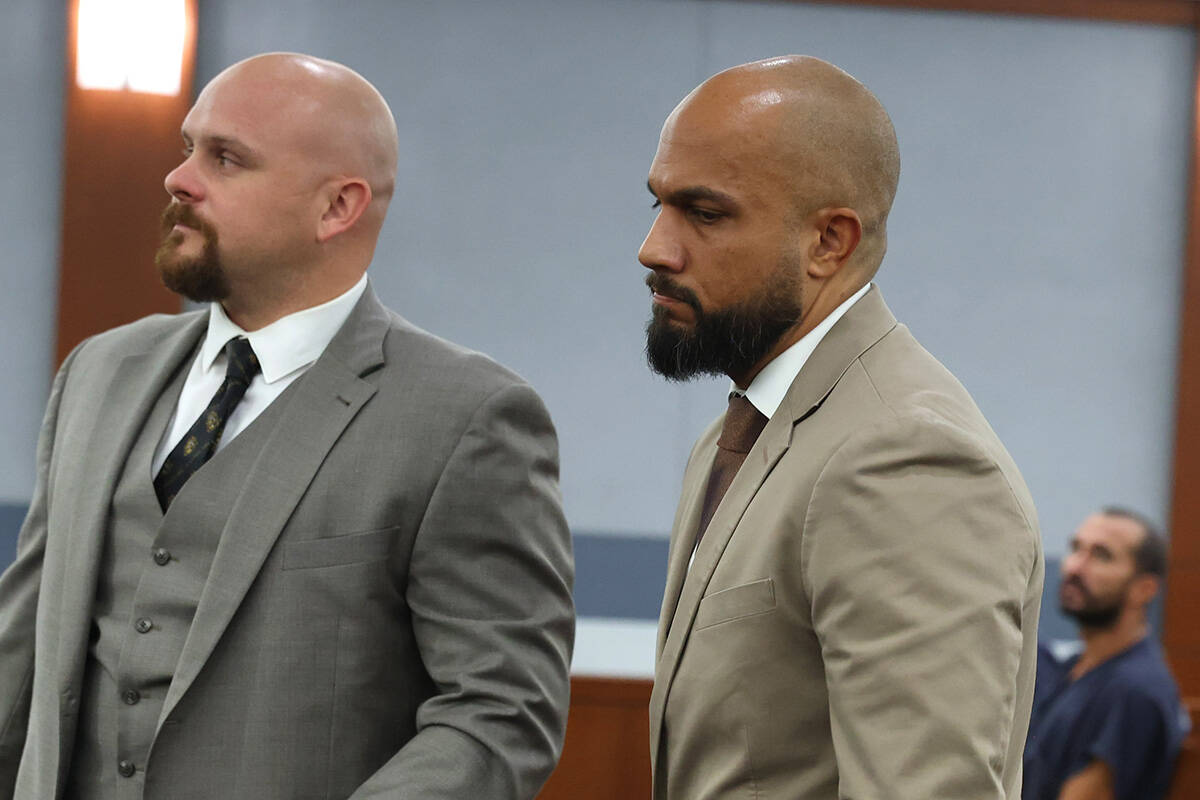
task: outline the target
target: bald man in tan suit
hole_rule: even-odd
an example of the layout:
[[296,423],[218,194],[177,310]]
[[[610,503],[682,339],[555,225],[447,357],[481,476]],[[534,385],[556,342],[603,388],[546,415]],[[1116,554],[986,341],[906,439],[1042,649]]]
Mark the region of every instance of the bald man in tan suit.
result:
[[889,117],[872,93],[846,73],[818,59],[790,56],[739,66],[705,81],[667,118],[648,180],[660,210],[639,254],[654,301],[646,348],[652,367],[672,380],[721,373],[733,381],[729,410],[702,435],[690,456],[672,536],[650,715],[655,800],[900,798],[1019,799],[1022,753],[1032,697],[1043,561],[1033,502],[1015,465],[962,385],[893,318],[873,280],[886,250],[886,222],[899,178],[898,146]]

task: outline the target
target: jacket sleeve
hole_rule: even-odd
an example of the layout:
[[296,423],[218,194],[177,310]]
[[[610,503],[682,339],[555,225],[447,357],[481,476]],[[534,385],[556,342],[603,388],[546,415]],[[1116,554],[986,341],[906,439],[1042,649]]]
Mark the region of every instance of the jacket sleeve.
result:
[[942,797],[1002,800],[1010,794],[1003,765],[1019,759],[1025,731],[1015,731],[1028,712],[1018,678],[1029,626],[1036,626],[1042,575],[1041,549],[1035,520],[1029,519],[1000,466],[971,435],[941,421],[903,417],[855,434],[829,459],[818,480],[806,516],[802,560],[814,628],[821,646],[841,798],[887,797],[902,800]]
[[526,800],[534,797],[557,762],[565,729],[569,690],[569,666],[574,637],[572,547],[559,496],[557,444],[550,418],[537,395],[526,385],[510,385],[495,392],[476,410],[437,484],[417,535],[411,561],[407,594],[420,655],[438,691],[417,710],[417,734],[353,795],[354,800],[385,797],[394,800]]
[[15,561],[0,576],[0,798],[12,798],[19,765],[24,747],[31,703],[34,669],[35,633],[42,565],[47,533],[47,518],[51,468],[60,401],[67,374],[74,357],[73,352],[64,363],[55,379],[40,433],[37,451],[37,477],[30,507],[19,534]]

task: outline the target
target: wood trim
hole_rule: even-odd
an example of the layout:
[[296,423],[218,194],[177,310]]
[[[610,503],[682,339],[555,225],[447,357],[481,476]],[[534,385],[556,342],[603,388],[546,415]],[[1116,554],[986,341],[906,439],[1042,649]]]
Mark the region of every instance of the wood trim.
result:
[[565,742],[560,763],[539,795],[537,800],[610,800],[651,800],[648,706],[652,684],[651,680],[574,676],[571,681],[572,696]]
[[[1200,394],[1200,152],[1197,147],[1200,134],[1200,109],[1193,107],[1189,179],[1189,204],[1183,282],[1177,387],[1176,428],[1170,529],[1171,533],[1170,554],[1171,573],[1167,582],[1164,643],[1184,696],[1200,696],[1200,628],[1195,625],[1195,613],[1200,607],[1200,565],[1197,561],[1197,552],[1200,547]],[[1198,59],[1196,66],[1196,92],[1200,92],[1200,63]]]
[[1194,25],[1200,16],[1200,9],[1194,0],[783,0],[816,4],[858,5],[905,9],[939,11],[955,11],[1012,15],[1049,16],[1053,17],[1185,26]]
[[197,0],[186,0],[188,27],[180,95],[172,97],[130,92],[80,89],[74,81],[79,0],[70,0],[67,17],[62,214],[55,364],[59,364],[76,344],[88,336],[155,312],[178,312],[181,300],[162,286],[152,261],[159,239],[158,218],[168,199],[162,179],[180,160],[179,127],[190,106],[194,76]]
[[[1183,270],[1177,389],[1176,428],[1174,450],[1169,563],[1165,610],[1164,643],[1167,657],[1193,719],[1193,729],[1180,755],[1170,796],[1173,800],[1200,797],[1200,732],[1195,725],[1200,699],[1200,628],[1195,623],[1200,607],[1200,490],[1200,382],[1200,106],[1200,51],[1194,68],[1193,113],[1190,145],[1188,218]],[[1200,20],[1194,26],[1200,42]]]

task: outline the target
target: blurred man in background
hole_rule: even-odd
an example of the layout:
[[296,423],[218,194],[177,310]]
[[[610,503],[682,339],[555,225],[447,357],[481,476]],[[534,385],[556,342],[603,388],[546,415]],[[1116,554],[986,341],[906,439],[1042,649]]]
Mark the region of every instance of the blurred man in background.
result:
[[1084,650],[1072,657],[1059,661],[1048,644],[1039,645],[1037,685],[1025,756],[1024,799],[1030,800],[1162,800],[1168,791],[1177,754],[1189,728],[1188,714],[1181,706],[1177,687],[1147,622],[1147,609],[1162,590],[1167,560],[1166,540],[1143,515],[1111,506],[1087,517],[1073,534],[1068,555],[1062,560],[1059,596],[1062,611],[1077,620]]

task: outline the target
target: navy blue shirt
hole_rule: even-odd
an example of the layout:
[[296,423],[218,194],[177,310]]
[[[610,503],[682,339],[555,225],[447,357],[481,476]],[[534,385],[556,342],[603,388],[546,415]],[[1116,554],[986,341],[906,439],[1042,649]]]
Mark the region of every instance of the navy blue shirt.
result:
[[1159,800],[1167,795],[1175,760],[1188,728],[1188,717],[1180,702],[1177,688],[1157,644],[1149,636],[1073,681],[1069,674],[1079,656],[1059,662],[1044,643],[1039,644],[1034,701],[1024,756],[1023,800],[1057,800],[1063,783],[1096,760],[1103,761],[1112,769],[1117,800]]

